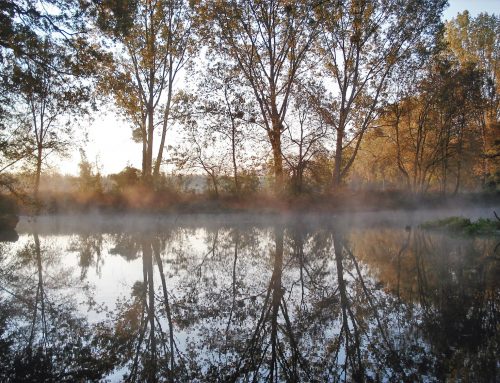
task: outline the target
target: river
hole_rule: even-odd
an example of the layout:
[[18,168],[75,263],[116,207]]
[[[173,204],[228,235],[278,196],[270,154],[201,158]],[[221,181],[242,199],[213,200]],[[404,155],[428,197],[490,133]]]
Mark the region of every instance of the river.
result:
[[380,212],[336,215],[254,214],[157,216],[153,215],[101,215],[23,217],[18,227],[19,240],[0,244],[0,381],[223,382],[368,382],[455,381],[500,382],[499,346],[500,262],[499,237],[459,237],[452,234],[421,230],[418,225],[425,220],[455,215],[492,217],[492,209],[452,211]]

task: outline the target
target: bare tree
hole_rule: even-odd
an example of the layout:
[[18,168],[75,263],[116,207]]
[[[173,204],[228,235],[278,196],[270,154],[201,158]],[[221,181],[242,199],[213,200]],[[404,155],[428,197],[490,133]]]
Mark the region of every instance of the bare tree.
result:
[[309,100],[300,100],[296,99],[293,106],[292,115],[295,119],[294,123],[285,124],[287,128],[284,142],[285,148],[284,160],[292,171],[291,181],[293,190],[298,193],[303,192],[304,184],[304,175],[310,164],[310,162],[316,155],[324,150],[321,141],[325,138],[327,133],[326,126],[323,120],[315,114],[313,106]]
[[260,114],[259,124],[265,131],[272,149],[274,174],[277,190],[282,190],[283,183],[282,135],[286,128],[284,122],[287,115],[291,96],[292,87],[300,73],[315,36],[316,29],[310,27],[317,25],[312,13],[313,9],[309,2],[301,1],[291,5],[288,1],[278,0],[269,1],[241,0],[236,1],[206,2],[209,25],[215,35],[214,49],[220,54],[234,62],[243,75],[245,82],[251,89]]

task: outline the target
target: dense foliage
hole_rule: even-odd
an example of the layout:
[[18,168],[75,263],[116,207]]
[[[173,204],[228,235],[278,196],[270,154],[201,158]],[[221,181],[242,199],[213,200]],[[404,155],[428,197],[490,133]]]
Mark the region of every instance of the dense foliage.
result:
[[[99,171],[88,164],[79,183],[85,191],[122,190],[125,177],[138,176],[144,191],[165,189],[176,176],[203,173],[208,184],[194,189],[209,191],[212,196],[247,194],[260,188],[279,193],[323,193],[344,188],[371,190],[399,190],[416,195],[429,193],[456,194],[465,191],[497,190],[500,182],[499,95],[500,18],[484,13],[474,18],[466,12],[443,24],[440,17],[446,4],[444,0],[412,1],[349,0],[336,2],[234,0],[222,1],[145,0],[111,1],[6,0],[0,3],[3,26],[0,36],[1,80],[0,185],[7,190],[31,190],[35,200],[39,199],[40,178],[48,159],[83,144],[78,135],[83,116],[92,116],[93,107],[111,108],[123,117],[136,142],[141,143],[142,163],[140,174],[131,173],[130,166],[114,178],[115,186],[104,186]],[[19,173],[30,174],[31,185],[15,184]]]

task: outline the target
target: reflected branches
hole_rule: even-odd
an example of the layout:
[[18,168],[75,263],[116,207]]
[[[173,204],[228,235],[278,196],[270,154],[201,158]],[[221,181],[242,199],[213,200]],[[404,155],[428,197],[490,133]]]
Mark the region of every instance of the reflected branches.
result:
[[[289,224],[272,222],[269,226],[208,224],[204,226],[174,226],[155,231],[105,234],[88,232],[58,240],[42,237],[35,229],[31,237],[22,236],[19,244],[2,244],[6,254],[0,255],[0,352],[1,380],[19,378],[21,372],[65,380],[80,379],[93,380],[106,379],[133,382],[224,382],[229,381],[282,382],[415,381],[423,376],[443,381],[451,376],[477,381],[497,381],[499,285],[497,279],[499,264],[493,256],[496,240],[486,238],[454,238],[446,235],[388,226],[361,228],[297,223]],[[85,320],[85,314],[75,301],[78,291],[86,282],[121,277],[105,271],[118,265],[130,275],[117,287],[118,301],[110,303],[104,319]],[[71,271],[63,255],[68,249],[76,253],[75,270]],[[94,288],[95,301],[104,292]],[[96,265],[96,273],[87,272],[90,265]]]
[[48,242],[44,245],[43,239],[39,236],[35,222],[33,234],[25,244],[1,259],[2,272],[0,276],[1,293],[0,302],[2,317],[0,332],[2,346],[0,350],[0,381],[73,381],[77,380],[98,381],[110,371],[111,367],[105,358],[91,345],[93,335],[90,327],[85,319],[77,313],[77,305],[74,298],[67,295],[67,288],[81,288],[78,282],[59,263],[59,257]]
[[[169,232],[162,235],[139,235],[135,238],[125,238],[121,236],[117,239],[121,244],[126,243],[131,244],[140,243],[140,248],[142,264],[142,281],[138,281],[133,285],[131,298],[125,299],[111,315],[111,320],[107,323],[101,323],[101,339],[107,341],[102,343],[116,358],[116,365],[126,367],[128,371],[123,378],[128,382],[136,382],[179,381],[183,378],[187,380],[185,369],[185,362],[174,337],[175,331],[171,304],[168,289],[168,278],[165,273],[162,252],[165,252]],[[124,255],[126,259],[130,259],[130,247],[128,247]],[[154,284],[158,277],[161,283],[159,287]],[[119,342],[111,342],[114,337]],[[114,251],[121,246],[115,246]]]

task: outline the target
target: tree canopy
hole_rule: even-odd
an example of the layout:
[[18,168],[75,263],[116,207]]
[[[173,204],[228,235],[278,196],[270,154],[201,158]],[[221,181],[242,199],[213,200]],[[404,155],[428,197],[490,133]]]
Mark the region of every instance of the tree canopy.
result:
[[153,190],[165,185],[164,173],[202,172],[208,177],[210,186],[219,195],[219,187],[238,195],[245,175],[255,174],[261,187],[271,188],[276,194],[336,191],[345,187],[392,188],[419,193],[436,192],[452,194],[467,190],[495,189],[500,181],[499,96],[500,17],[483,13],[474,18],[466,11],[443,23],[441,16],[447,2],[443,0],[411,1],[352,0],[337,2],[272,0],[187,1],[183,0],[75,1],[41,1],[3,0],[0,4],[3,27],[0,32],[1,104],[0,156],[3,185],[12,185],[12,173],[31,167],[38,181],[46,155],[77,145],[74,134],[79,118],[97,105],[117,111],[142,150],[141,182]]

